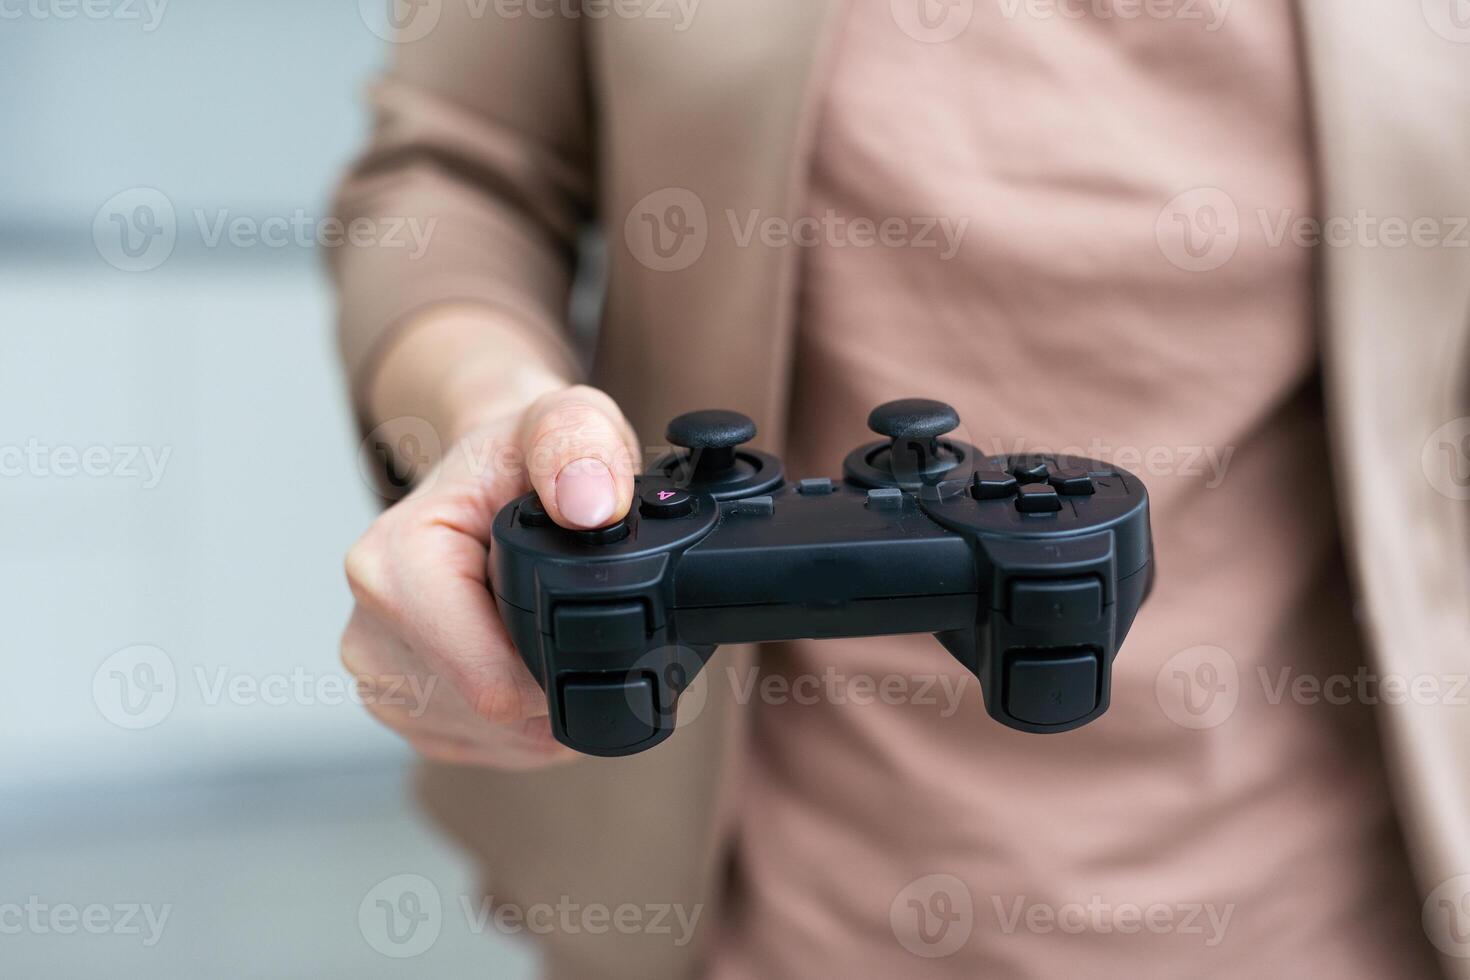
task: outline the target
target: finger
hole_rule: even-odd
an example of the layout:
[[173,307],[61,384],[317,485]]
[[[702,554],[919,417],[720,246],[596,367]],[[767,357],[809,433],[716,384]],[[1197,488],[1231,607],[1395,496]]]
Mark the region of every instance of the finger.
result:
[[602,527],[624,518],[630,508],[638,453],[633,433],[614,402],[606,394],[583,385],[542,397],[524,415],[519,434],[530,482],[553,521],[564,527],[587,529]]
[[[545,697],[516,652],[499,618],[485,581],[486,547],[454,527],[454,522],[431,506],[409,506],[399,510],[391,528],[375,528],[349,553],[346,571],[356,601],[423,664],[427,677],[441,676],[480,718],[504,725],[546,712]],[[349,668],[372,668],[368,655],[382,649],[356,639],[343,654]]]

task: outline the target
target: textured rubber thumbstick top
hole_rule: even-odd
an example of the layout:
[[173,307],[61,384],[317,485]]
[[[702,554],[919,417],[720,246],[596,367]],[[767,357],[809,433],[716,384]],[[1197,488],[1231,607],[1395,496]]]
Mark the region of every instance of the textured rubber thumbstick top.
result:
[[669,423],[666,433],[666,438],[670,444],[687,449],[708,449],[731,448],[752,440],[757,432],[755,423],[748,417],[737,412],[722,410],[701,410],[678,416]]
[[926,399],[902,399],[880,405],[871,412],[868,421],[869,428],[876,433],[894,439],[932,439],[954,430],[959,424],[959,416],[954,408],[942,402]]

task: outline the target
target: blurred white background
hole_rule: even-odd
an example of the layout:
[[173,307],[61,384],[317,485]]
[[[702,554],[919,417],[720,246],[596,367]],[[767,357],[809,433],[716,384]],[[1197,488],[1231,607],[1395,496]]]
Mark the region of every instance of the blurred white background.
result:
[[[0,607],[5,610],[0,735],[0,977],[226,977],[529,976],[532,956],[519,944],[479,935],[458,909],[460,895],[478,901],[464,864],[421,824],[406,797],[409,760],[400,744],[345,698],[336,641],[349,607],[340,558],[377,506],[362,478],[333,348],[330,298],[317,245],[214,242],[201,230],[235,218],[313,226],[326,216],[332,179],[360,144],[368,121],[360,93],[389,47],[369,29],[359,3],[24,0],[0,9],[0,326]],[[378,881],[407,873],[428,878],[445,902],[440,938],[412,959],[376,951],[358,909]],[[173,207],[174,247],[136,261],[119,254],[114,212],[133,222],[138,201]],[[127,906],[169,910],[154,942],[119,925]],[[89,931],[66,917],[94,905],[107,908],[112,927]]]

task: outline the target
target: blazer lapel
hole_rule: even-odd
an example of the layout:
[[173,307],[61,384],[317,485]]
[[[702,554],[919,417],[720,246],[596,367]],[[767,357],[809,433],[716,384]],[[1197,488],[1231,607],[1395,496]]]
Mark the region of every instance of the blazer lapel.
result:
[[[1470,486],[1461,468],[1470,470],[1470,408],[1466,405],[1467,342],[1470,338],[1470,250],[1465,220],[1470,214],[1470,23],[1452,18],[1459,0],[1394,3],[1305,3],[1303,14],[1319,146],[1322,217],[1363,223],[1350,244],[1322,246],[1323,358],[1340,509],[1356,574],[1374,671],[1383,677],[1432,678],[1446,691],[1470,672],[1470,531],[1466,520]],[[1406,833],[1425,894],[1470,870],[1470,712],[1461,706],[1382,705],[1379,718]],[[1436,244],[1388,246],[1384,220],[1420,221]],[[1470,943],[1444,960],[1452,976],[1470,978]],[[1426,914],[1429,936],[1446,952],[1444,939]]]
[[758,443],[777,450],[785,427],[799,250],[762,244],[752,222],[793,218],[803,202],[812,139],[838,0],[701,0],[681,32],[658,20],[632,20],[613,30],[591,32],[591,61],[606,101],[597,107],[603,160],[602,215],[609,246],[609,293],[594,378],[617,398],[648,444],[657,442],[668,417],[699,407],[723,407],[744,411],[759,423]]

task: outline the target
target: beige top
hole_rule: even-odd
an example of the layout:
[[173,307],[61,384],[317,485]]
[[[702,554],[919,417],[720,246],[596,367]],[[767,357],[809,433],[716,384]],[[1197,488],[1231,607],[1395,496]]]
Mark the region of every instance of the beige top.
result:
[[[1370,710],[1356,698],[1291,694],[1296,678],[1351,678],[1361,662],[1338,546],[1316,371],[1310,251],[1271,241],[1272,224],[1312,213],[1308,130],[1293,18],[1288,0],[1253,0],[1223,21],[1005,16],[1006,4],[977,4],[971,26],[948,43],[922,43],[897,27],[886,2],[850,4],[817,140],[806,231],[822,240],[806,257],[787,471],[795,477],[819,474],[860,440],[868,408],[890,398],[924,394],[954,404],[984,451],[1080,450],[1136,470],[1151,490],[1159,582],[1116,663],[1110,713],[1079,732],[1045,737],[1010,732],[985,716],[977,685],[931,637],[792,643],[768,652],[761,671],[783,678],[759,694],[729,915],[715,960],[714,977],[1252,977],[1420,978],[1434,973],[1386,791]],[[866,244],[858,217],[889,226],[889,244]],[[1215,227],[1239,242],[1228,262],[1211,250]],[[1231,224],[1220,191],[1240,214]]]

